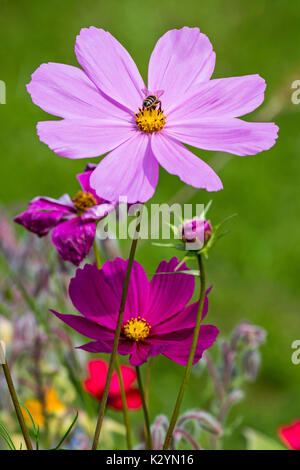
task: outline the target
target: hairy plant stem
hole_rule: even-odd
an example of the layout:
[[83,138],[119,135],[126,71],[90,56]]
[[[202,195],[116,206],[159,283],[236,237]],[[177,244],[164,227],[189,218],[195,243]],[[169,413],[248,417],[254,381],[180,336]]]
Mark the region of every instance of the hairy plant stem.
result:
[[131,428],[130,424],[128,408],[127,403],[125,391],[123,379],[120,366],[119,359],[118,355],[116,355],[115,360],[115,365],[119,380],[121,392],[121,396],[123,408],[124,423],[125,423],[126,430],[126,434],[127,446],[129,450],[132,450],[132,445]]
[[141,377],[140,368],[141,367],[137,366],[136,369],[138,384],[141,397],[142,401],[143,411],[144,415],[145,429],[146,444],[148,449],[152,451],[152,441],[151,434],[149,417],[147,405],[144,391]]
[[189,378],[190,378],[191,370],[195,354],[200,330],[202,315],[203,308],[205,296],[205,273],[202,259],[200,254],[198,254],[197,259],[199,267],[200,277],[200,291],[198,312],[194,332],[192,343],[187,364],[182,382],[178,394],[177,399],[172,416],[168,430],[166,436],[163,448],[164,450],[168,450],[169,448],[173,433],[179,414],[183,398]]
[[[125,392],[123,378],[121,372],[119,359],[117,354],[115,360],[115,367],[118,375],[121,393],[121,396],[123,408],[124,424],[125,422],[126,432],[127,446],[129,450],[132,450],[132,446],[131,429],[130,425],[128,409]],[[95,239],[94,244],[94,250],[97,268],[101,270],[101,259],[99,250]]]
[[98,445],[99,439],[104,417],[112,375],[114,366],[115,358],[117,354],[118,346],[122,325],[129,285],[132,268],[135,255],[140,227],[140,222],[142,214],[142,210],[141,208],[134,236],[132,242],[125,277],[122,294],[119,313],[116,328],[112,351],[110,358],[105,386],[100,406],[98,418],[96,427],[92,446],[92,450],[96,450]]
[[2,366],[6,380],[9,391],[15,410],[20,427],[23,435],[27,450],[33,450],[33,448],[27,427],[24,418],[18,398],[16,392],[10,372],[9,368],[6,362],[1,364]]

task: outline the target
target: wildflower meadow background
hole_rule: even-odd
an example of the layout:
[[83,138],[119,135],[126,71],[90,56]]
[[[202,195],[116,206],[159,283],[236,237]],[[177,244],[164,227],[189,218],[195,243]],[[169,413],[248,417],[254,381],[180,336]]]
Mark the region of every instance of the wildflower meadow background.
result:
[[[135,0],[87,1],[72,0],[42,2],[0,0],[0,79],[6,83],[6,104],[0,104],[1,166],[1,182],[0,187],[1,215],[12,221],[14,216],[26,209],[29,200],[38,195],[47,195],[56,198],[65,193],[76,194],[78,187],[74,174],[83,172],[87,160],[71,160],[59,157],[37,139],[35,127],[37,122],[47,119],[47,115],[33,103],[25,87],[35,69],[43,62],[56,62],[77,65],[74,53],[74,39],[82,27],[94,26],[108,30],[128,49],[145,79],[149,56],[158,38],[168,30],[185,26],[196,26],[210,38],[217,56],[214,78],[219,78],[259,73],[267,82],[265,101],[259,109],[246,117],[251,120],[276,122],[280,129],[276,146],[258,156],[240,157],[191,149],[209,163],[222,179],[224,190],[211,194],[188,186],[161,168],[158,186],[151,203],[207,203],[213,200],[209,215],[211,219],[218,221],[233,213],[239,214],[227,224],[231,232],[215,245],[206,264],[207,286],[213,284],[209,312],[209,323],[217,325],[222,338],[229,336],[239,322],[246,321],[263,328],[267,333],[266,343],[261,347],[261,367],[257,380],[243,385],[245,397],[230,413],[231,433],[224,436],[224,447],[228,449],[246,448],[247,428],[255,429],[278,442],[278,427],[300,417],[299,392],[300,365],[292,364],[292,342],[300,338],[299,285],[300,250],[299,239],[300,104],[292,104],[293,82],[300,79],[299,30],[300,4],[283,0],[254,0],[250,3],[239,0],[200,2],[196,0],[179,1],[165,0],[157,4]],[[159,414],[171,415],[183,367],[161,356],[153,363],[151,382],[152,388],[150,414],[151,422]],[[206,372],[199,367],[193,374],[183,402],[183,410],[195,407],[208,409],[211,385]],[[161,259],[178,256],[178,252],[152,246],[147,240],[138,244],[136,257],[151,278]],[[124,445],[124,436],[117,426],[122,420],[119,411],[111,407],[108,413],[117,444]],[[2,259],[0,269],[2,296],[6,281],[10,276]],[[72,401],[63,385],[57,385],[60,402]],[[24,244],[29,236],[22,227],[14,226],[13,230]],[[13,236],[3,222],[0,226],[0,237],[13,241]],[[143,420],[141,409],[131,413],[132,422],[138,424]],[[7,316],[7,299],[1,297],[0,315]],[[130,241],[122,241],[119,248],[127,256]],[[48,303],[49,307],[68,313],[68,308]],[[17,305],[18,311],[28,315],[28,307]],[[217,357],[219,347],[215,344],[209,352]],[[44,320],[52,318],[52,314],[44,309]],[[23,274],[29,282],[31,274],[25,270]],[[82,338],[77,338],[76,345],[83,344]],[[37,249],[40,253],[42,244],[37,243]]]

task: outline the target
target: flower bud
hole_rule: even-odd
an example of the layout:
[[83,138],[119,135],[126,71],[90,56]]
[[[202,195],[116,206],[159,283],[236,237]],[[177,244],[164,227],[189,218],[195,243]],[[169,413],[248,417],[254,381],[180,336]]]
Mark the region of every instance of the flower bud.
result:
[[250,350],[245,353],[243,357],[243,366],[244,372],[248,381],[252,382],[256,380],[260,366],[260,354],[255,350]]
[[2,315],[0,318],[0,340],[4,342],[7,346],[8,345],[11,343],[13,336],[13,327],[11,322],[4,317]]
[[203,219],[195,218],[195,219],[185,222],[182,227],[182,241],[188,245],[190,245],[189,249],[198,250],[202,248],[208,241],[212,235],[212,227],[209,221]]

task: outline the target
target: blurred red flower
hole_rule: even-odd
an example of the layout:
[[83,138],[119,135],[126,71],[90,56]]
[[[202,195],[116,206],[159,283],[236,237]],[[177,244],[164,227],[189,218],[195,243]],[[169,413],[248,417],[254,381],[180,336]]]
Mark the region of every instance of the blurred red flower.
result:
[[[89,361],[87,365],[89,373],[89,377],[84,380],[83,384],[85,389],[98,400],[101,401],[105,385],[108,368],[107,361],[95,359]],[[120,367],[123,380],[128,409],[139,409],[142,405],[141,397],[138,388],[132,387],[137,378],[135,369],[129,366],[123,365]],[[120,386],[118,376],[116,371],[114,371],[112,377],[108,399],[108,406],[117,410],[122,410],[123,406],[122,403]]]
[[291,449],[296,450],[300,450],[300,419],[299,419],[286,426],[281,426],[278,431],[279,436],[285,445]]

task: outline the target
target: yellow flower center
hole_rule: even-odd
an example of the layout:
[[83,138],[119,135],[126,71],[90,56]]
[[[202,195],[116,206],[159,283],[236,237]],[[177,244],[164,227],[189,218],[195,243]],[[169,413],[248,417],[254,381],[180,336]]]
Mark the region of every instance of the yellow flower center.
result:
[[163,111],[156,109],[148,108],[150,109],[140,109],[139,107],[139,111],[136,115],[136,123],[138,127],[142,132],[151,133],[160,131],[164,127],[166,120],[165,115],[164,117]]
[[74,205],[78,212],[81,213],[85,212],[88,209],[96,205],[97,205],[97,201],[91,193],[87,192],[79,191],[73,200]]
[[139,316],[140,317],[134,318],[132,318],[126,322],[123,328],[123,331],[126,337],[130,338],[129,339],[137,342],[144,339],[149,335],[151,327],[147,321]]

